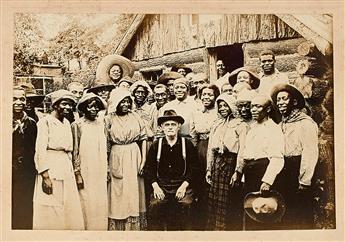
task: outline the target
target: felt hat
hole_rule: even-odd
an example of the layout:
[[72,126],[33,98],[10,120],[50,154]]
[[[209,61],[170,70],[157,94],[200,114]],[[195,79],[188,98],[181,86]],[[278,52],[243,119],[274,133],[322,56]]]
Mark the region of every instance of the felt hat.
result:
[[132,77],[134,73],[135,67],[133,63],[128,59],[120,55],[114,54],[110,55],[108,55],[103,58],[102,59],[98,65],[96,71],[96,79],[100,79],[106,81],[104,82],[112,83],[112,81],[109,75],[109,72],[111,68],[115,65],[119,65],[121,67],[123,74],[122,72],[122,77],[128,76]]
[[88,101],[92,99],[96,99],[99,103],[101,105],[100,108],[102,110],[104,110],[107,106],[106,102],[100,97],[91,92],[92,93],[87,93],[82,96],[79,101],[76,108],[80,111],[83,112],[85,112],[85,105]]
[[95,92],[100,89],[105,88],[109,89],[110,90],[114,89],[115,87],[115,85],[110,80],[110,82],[103,79],[96,79],[93,83],[89,89],[87,89],[87,93],[91,92]]
[[48,94],[47,96],[51,98],[51,101],[52,105],[53,105],[58,102],[65,99],[73,101],[74,103],[76,102],[75,95],[69,91],[63,89],[59,89],[61,90],[58,90]]
[[237,82],[237,76],[239,72],[244,71],[248,73],[250,75],[252,82],[250,85],[252,89],[256,89],[259,87],[260,83],[260,79],[255,72],[254,72],[247,67],[240,67],[242,68],[238,68],[231,72],[228,79],[231,86],[234,86]]
[[26,83],[20,83],[17,85],[24,89],[25,93],[27,99],[32,101],[34,104],[32,105],[36,106],[43,102],[45,95],[38,95],[36,90],[34,86],[30,83]]
[[244,209],[246,214],[252,219],[258,222],[265,223],[272,223],[280,222],[286,211],[286,207],[284,199],[280,193],[276,191],[272,190],[263,195],[259,192],[253,192],[249,193],[245,196],[244,203]]
[[192,70],[192,69],[184,64],[178,64],[180,65],[176,65],[171,68],[171,71],[176,72],[179,70],[177,69],[184,69],[186,73],[187,74],[193,71]]
[[284,91],[288,92],[291,96],[297,100],[297,105],[295,106],[299,109],[301,109],[305,107],[305,100],[303,94],[294,86],[290,84],[281,83],[276,85],[272,88],[271,94],[271,98],[274,104],[276,105],[277,101],[277,96],[279,92]]
[[157,84],[162,84],[167,85],[167,82],[172,79],[175,80],[179,78],[183,78],[184,77],[180,74],[176,72],[168,71],[164,73],[158,78]]
[[158,117],[158,126],[161,126],[161,124],[167,121],[172,120],[177,122],[181,124],[185,123],[184,122],[184,120],[181,116],[177,115],[175,111],[173,110],[165,110],[163,116]]

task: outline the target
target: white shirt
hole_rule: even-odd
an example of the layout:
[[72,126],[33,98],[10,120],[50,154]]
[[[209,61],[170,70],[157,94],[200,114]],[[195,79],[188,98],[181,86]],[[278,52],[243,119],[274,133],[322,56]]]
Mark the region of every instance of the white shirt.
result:
[[280,127],[270,119],[269,119],[261,123],[256,122],[252,123],[250,129],[247,134],[245,138],[245,142],[243,154],[244,159],[254,159],[269,158],[269,163],[265,173],[262,179],[262,181],[271,185],[272,185],[276,177],[282,169],[284,165],[284,137]]
[[272,89],[275,85],[283,83],[288,83],[288,76],[284,73],[279,72],[276,68],[274,72],[274,73],[270,75],[266,75],[262,72],[259,73],[260,80],[260,84],[258,88],[258,93],[261,94],[265,95],[270,96]]

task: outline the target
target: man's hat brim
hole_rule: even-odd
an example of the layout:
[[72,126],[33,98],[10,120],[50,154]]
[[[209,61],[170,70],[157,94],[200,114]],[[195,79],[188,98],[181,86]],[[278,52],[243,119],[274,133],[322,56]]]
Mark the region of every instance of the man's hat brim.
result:
[[183,69],[185,70],[187,74],[193,71],[192,70],[190,67],[189,67],[185,65],[175,65],[177,66],[173,66],[171,69],[171,71],[176,72],[179,70],[177,69]]
[[235,86],[237,82],[237,76],[239,72],[244,71],[250,74],[252,82],[250,85],[252,89],[256,89],[259,87],[260,83],[260,79],[257,75],[257,74],[253,72],[253,71],[248,68],[244,67],[243,67],[236,69],[230,73],[228,80],[229,80],[229,84],[232,86]]
[[181,78],[182,78],[184,77],[180,74],[176,72],[166,72],[162,74],[158,79],[157,84],[162,84],[167,85],[168,81],[169,80],[173,79],[174,80]]
[[297,105],[295,106],[299,109],[303,109],[305,106],[305,100],[303,95],[297,88],[290,84],[280,83],[282,84],[278,84],[273,87],[271,93],[271,98],[274,104],[276,105],[277,103],[277,97],[278,93],[284,91],[288,92],[291,96],[297,100]]
[[86,90],[88,91],[85,92],[89,93],[91,92],[95,92],[99,90],[100,89],[106,88],[110,90],[110,91],[116,87],[115,85],[111,84],[99,84],[101,85],[97,85]]
[[44,100],[45,99],[45,95],[44,95],[29,94],[25,97],[29,100],[33,102],[35,106],[37,106],[41,104]]
[[175,115],[177,116],[163,116],[158,118],[158,126],[161,126],[161,124],[167,121],[175,121],[181,124],[185,123],[184,122],[184,120],[181,116]]
[[[245,196],[244,203],[244,209],[246,214],[252,219],[258,222],[265,223],[272,223],[280,222],[285,213],[286,209],[286,207],[284,199],[281,194],[276,191],[272,190],[266,194],[264,195],[259,192],[253,192],[249,193]],[[277,210],[275,213],[269,214],[263,214],[255,213],[252,206],[253,201],[260,197],[272,197],[276,199],[278,205]]]

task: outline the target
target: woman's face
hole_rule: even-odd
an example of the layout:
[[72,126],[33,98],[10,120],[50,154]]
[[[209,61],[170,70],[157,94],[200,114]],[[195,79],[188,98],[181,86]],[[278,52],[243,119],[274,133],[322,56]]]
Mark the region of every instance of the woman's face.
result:
[[26,100],[25,91],[23,90],[14,90],[13,93],[13,112],[15,113],[19,113],[23,112],[24,108],[26,104]]
[[87,119],[92,121],[95,120],[100,109],[98,104],[96,100],[93,100],[89,101],[86,105],[86,109],[85,116]]
[[251,84],[251,80],[250,75],[249,73],[245,71],[242,71],[238,73],[237,78],[237,83],[245,82],[246,83]]
[[205,108],[213,108],[215,103],[215,97],[213,89],[207,88],[205,88],[202,90],[201,97],[200,96],[202,103],[203,104]]
[[109,72],[109,75],[112,80],[119,81],[122,77],[122,70],[120,66],[118,65],[113,65]]
[[73,108],[74,102],[68,99],[62,99],[61,101],[54,105],[54,107],[56,111],[60,117],[67,117],[73,110]]
[[140,104],[144,103],[147,97],[148,93],[146,89],[142,86],[138,86],[134,92],[134,98],[136,103]]
[[132,105],[132,99],[131,101],[130,97],[127,97],[123,99],[118,105],[117,109],[117,113],[121,115],[127,114],[130,110]]
[[221,99],[218,103],[218,111],[223,118],[227,118],[231,113],[231,109],[230,108],[226,102],[222,100]]

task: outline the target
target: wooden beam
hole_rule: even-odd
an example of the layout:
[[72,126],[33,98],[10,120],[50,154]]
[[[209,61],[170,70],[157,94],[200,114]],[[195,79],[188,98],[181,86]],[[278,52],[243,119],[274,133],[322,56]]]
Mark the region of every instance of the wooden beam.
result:
[[132,23],[124,35],[122,39],[118,45],[115,49],[114,54],[118,54],[121,55],[124,51],[133,37],[137,30],[140,25],[144,19],[145,18],[145,14],[136,14],[134,18]]
[[325,38],[319,34],[312,28],[309,26],[307,26],[298,19],[292,15],[288,14],[276,14],[276,15],[305,38],[309,41],[313,42],[319,50],[323,55],[327,56],[331,55],[333,51],[332,44],[331,42],[330,42]]
[[133,61],[137,71],[138,70],[150,67],[164,65],[168,67],[171,67],[178,64],[186,64],[198,62],[202,62],[203,60],[204,48],[197,48],[199,49],[195,49],[187,51],[165,55],[161,57],[154,58],[142,61],[137,62]]

